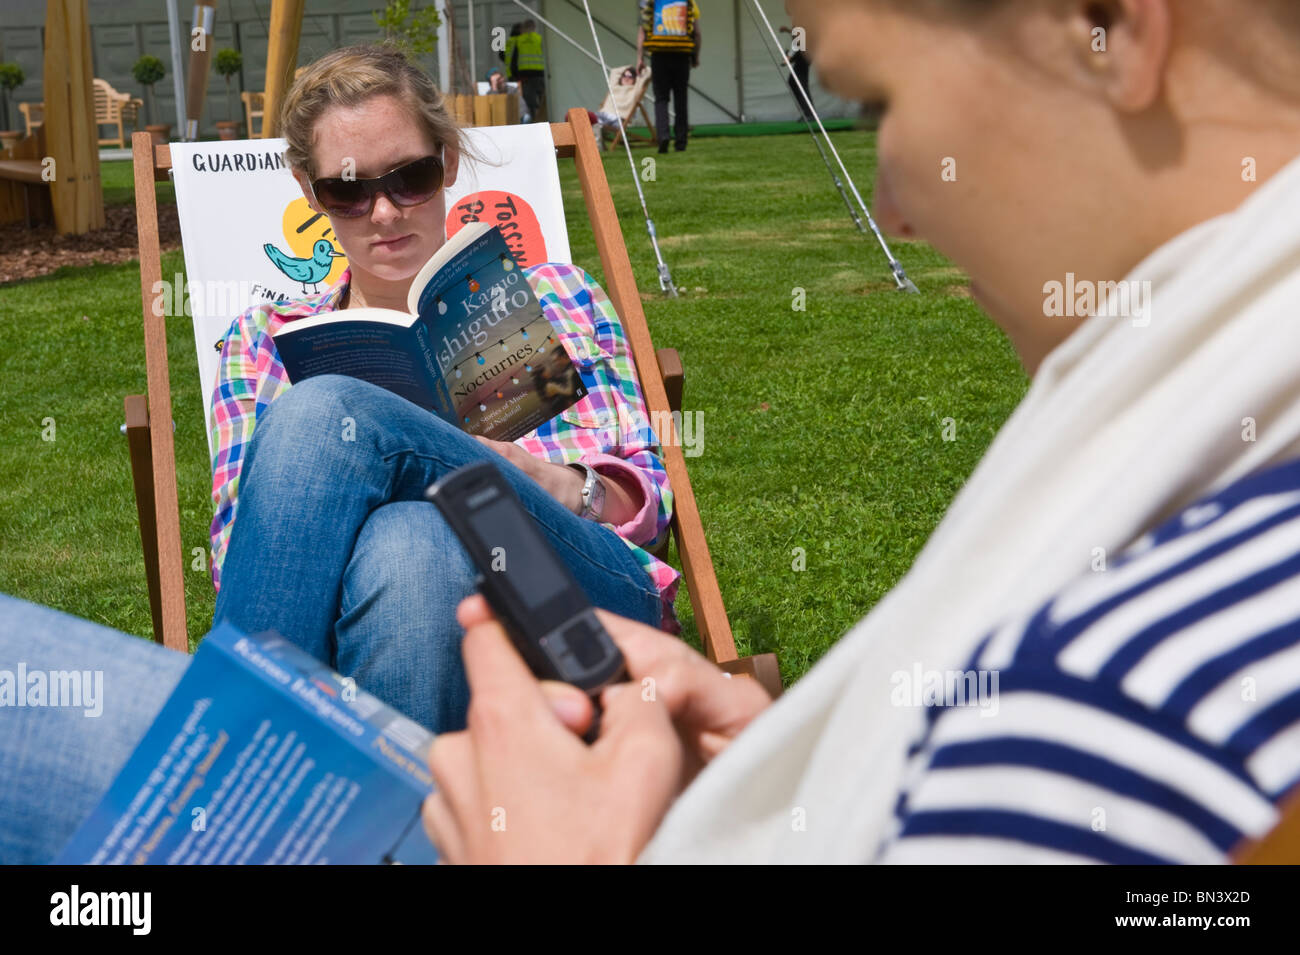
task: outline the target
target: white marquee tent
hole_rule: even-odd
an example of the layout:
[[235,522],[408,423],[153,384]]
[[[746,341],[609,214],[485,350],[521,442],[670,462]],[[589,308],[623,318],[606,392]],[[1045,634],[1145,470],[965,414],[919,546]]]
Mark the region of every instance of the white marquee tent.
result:
[[[773,64],[770,41],[756,28],[750,0],[699,0],[703,49],[700,67],[693,72],[689,122],[693,125],[742,122],[792,121],[800,118],[784,76]],[[509,27],[529,16],[524,7],[535,11],[545,43],[550,118],[556,119],[573,106],[595,108],[605,96],[604,79],[598,66],[588,56],[539,21],[543,18],[589,53],[595,52],[582,0],[474,0],[449,2],[461,45],[460,56],[465,62],[471,58],[469,19],[473,7],[473,58],[478,79],[500,62],[491,47],[492,26]],[[610,67],[634,61],[639,0],[588,0],[605,56]],[[854,116],[854,105],[831,96],[821,87],[813,70],[812,95],[823,118]],[[774,27],[791,24],[782,0],[760,0]]]

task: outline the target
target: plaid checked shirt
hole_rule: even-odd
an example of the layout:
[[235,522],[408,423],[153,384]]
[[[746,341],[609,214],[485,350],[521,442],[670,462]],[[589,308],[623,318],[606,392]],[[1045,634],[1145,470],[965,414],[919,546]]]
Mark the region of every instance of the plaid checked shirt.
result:
[[[580,267],[553,263],[534,266],[524,271],[547,317],[579,370],[589,393],[582,401],[514,443],[537,457],[558,464],[584,462],[600,473],[620,472],[641,486],[644,504],[636,516],[624,525],[607,525],[624,539],[664,600],[661,627],[672,632],[679,630],[673,608],[680,574],[647,551],[662,542],[671,521],[672,495],[620,319],[604,290]],[[232,324],[224,340],[213,401],[213,520],[211,524],[212,576],[216,589],[237,509],[240,469],[256,423],[267,407],[291,385],[271,337],[288,321],[337,309],[350,280],[350,271],[325,292],[289,302],[260,304],[244,312]]]

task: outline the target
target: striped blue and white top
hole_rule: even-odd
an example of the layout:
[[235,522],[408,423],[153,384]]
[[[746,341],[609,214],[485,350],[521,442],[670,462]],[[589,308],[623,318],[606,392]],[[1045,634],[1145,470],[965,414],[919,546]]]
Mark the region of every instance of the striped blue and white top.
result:
[[1119,559],[1078,580],[1042,607],[986,636],[961,674],[928,676],[927,730],[915,748],[897,811],[899,830],[881,851],[880,862],[995,862],[1220,863],[1243,837],[1263,835],[1279,820],[1278,804],[1300,780],[1300,460],[1246,479],[1188,508],[1129,548]]

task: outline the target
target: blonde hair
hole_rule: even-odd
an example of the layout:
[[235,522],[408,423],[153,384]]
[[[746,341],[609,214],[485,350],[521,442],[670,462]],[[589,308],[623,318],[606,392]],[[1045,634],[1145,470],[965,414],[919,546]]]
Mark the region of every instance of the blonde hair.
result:
[[387,44],[362,44],[334,50],[305,67],[292,83],[281,110],[280,130],[287,143],[285,160],[291,168],[311,177],[317,172],[312,168],[312,149],[315,139],[315,127],[321,116],[332,106],[354,107],[376,96],[393,95],[403,102],[439,147],[450,146],[464,155],[468,150],[462,131],[447,108],[444,96],[426,72],[411,63],[397,47]]

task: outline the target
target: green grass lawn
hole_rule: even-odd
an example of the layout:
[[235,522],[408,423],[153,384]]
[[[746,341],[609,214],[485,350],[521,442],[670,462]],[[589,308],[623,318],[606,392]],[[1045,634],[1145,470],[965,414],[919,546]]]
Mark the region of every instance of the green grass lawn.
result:
[[[997,429],[1024,393],[1028,382],[1004,336],[969,301],[964,275],[924,244],[899,243],[894,249],[923,294],[898,294],[875,240],[857,234],[808,136],[698,138],[684,154],[637,151],[637,162],[654,159],[656,179],[643,184],[681,298],[662,297],[625,154],[607,154],[606,166],[655,341],[679,349],[686,367],[686,410],[703,414],[703,453],[687,461],[741,653],[776,650],[787,684],[803,673],[902,576]],[[7,386],[0,398],[0,590],[136,634],[149,634],[150,622],[125,438],[119,434],[124,394],[145,392],[138,270],[131,264],[64,270],[54,276],[0,287],[0,347]],[[168,321],[185,554],[207,544],[209,470],[191,328],[183,318]],[[575,260],[603,279],[571,163],[561,163]],[[874,163],[873,135],[846,130],[832,135],[869,203]],[[190,569],[187,555],[187,597],[191,634],[206,632],[215,601],[206,573]],[[105,163],[102,176],[108,201],[130,201],[130,163]],[[183,270],[180,253],[164,255],[163,275]],[[678,605],[690,639],[696,638],[685,593]],[[943,441],[944,418],[955,419],[956,441]],[[806,310],[794,310],[797,288],[806,296]]]
[[[101,162],[101,187],[106,205],[134,203],[134,179],[133,166],[130,160]],[[156,184],[156,196],[159,204],[175,202],[174,188],[170,180]]]

